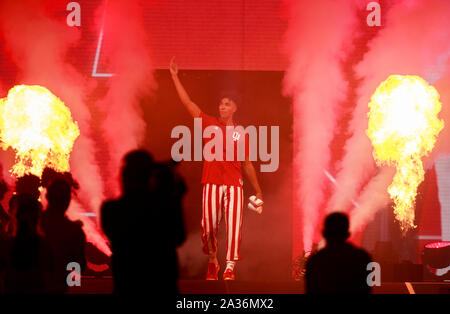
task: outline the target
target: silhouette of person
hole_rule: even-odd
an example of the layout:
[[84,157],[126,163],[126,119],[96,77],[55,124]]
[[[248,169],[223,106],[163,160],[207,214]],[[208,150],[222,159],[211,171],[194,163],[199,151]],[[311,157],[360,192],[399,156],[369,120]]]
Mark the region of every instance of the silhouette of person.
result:
[[13,194],[10,199],[9,202],[9,211],[8,209],[9,219],[6,224],[5,235],[7,237],[14,236],[16,232],[16,227],[17,223],[16,222],[17,208],[18,204],[19,196],[18,194]]
[[152,292],[177,294],[178,265],[177,261],[176,248],[183,242],[185,237],[182,219],[181,205],[182,189],[176,185],[175,177],[169,165],[156,164],[150,154],[144,150],[137,150],[129,153],[124,157],[121,174],[122,184],[122,195],[119,199],[105,202],[101,209],[101,221],[103,230],[110,242],[112,253],[112,269],[114,284],[114,293],[125,293],[142,294]]
[[[9,210],[7,214],[1,206],[0,213],[0,239],[3,233],[3,237],[15,236],[16,230],[17,224],[16,220],[18,201],[20,196],[24,195],[28,198],[30,197],[38,200],[40,196],[39,188],[41,185],[39,177],[31,174],[27,174],[17,179],[15,185],[15,193],[11,197],[9,201]],[[0,190],[0,193],[0,202],[7,190],[2,194]],[[7,188],[6,183],[3,188],[0,182],[0,189]]]
[[52,249],[49,243],[45,237],[39,233],[38,225],[41,209],[41,205],[32,195],[21,194],[18,199],[16,218],[16,232],[15,236],[4,240],[0,249],[0,270],[3,274],[4,284],[4,292],[9,293],[44,293],[48,292],[48,285],[53,267]]
[[[10,222],[10,215],[5,211],[4,207],[0,204],[0,238],[4,238],[7,236],[8,230],[8,226]],[[8,190],[8,186],[7,185],[4,181],[0,181],[0,202],[4,199],[5,195],[6,194]]]
[[323,232],[323,235],[326,240],[326,247],[311,255],[307,260],[305,280],[306,286],[306,293],[371,293],[371,288],[367,283],[367,277],[370,273],[366,269],[367,265],[371,262],[371,257],[364,250],[357,248],[346,241],[350,235],[349,230],[349,221],[347,215],[335,212],[328,215],[325,220]]
[[42,173],[41,178],[41,184],[44,188],[48,188],[51,182],[56,179],[61,177],[62,174],[58,172],[52,168],[49,167],[45,167]]
[[48,188],[48,187],[51,183],[52,182],[57,179],[63,179],[70,183],[73,192],[79,189],[79,185],[77,181],[73,178],[71,173],[69,172],[59,172],[50,167],[46,167],[43,171],[41,178],[41,184],[44,188]]
[[41,186],[41,181],[39,177],[32,174],[28,174],[21,177],[16,180],[16,194],[20,195],[25,194],[26,194],[32,197],[37,200],[39,199],[40,195],[39,187]]
[[51,293],[62,293],[66,292],[68,287],[66,281],[68,275],[67,266],[70,262],[75,262],[79,264],[82,272],[86,265],[85,248],[86,242],[86,238],[82,228],[82,221],[72,221],[65,215],[71,201],[71,197],[72,189],[71,182],[69,182],[61,176],[49,182],[47,190],[46,197],[48,202],[47,209],[42,213],[41,224],[42,231],[46,234],[49,241],[52,246],[54,254],[54,271],[52,279],[51,288]]
[[173,230],[174,234],[170,235],[175,247],[180,246],[184,241],[186,237],[185,232],[184,223],[182,215],[182,197],[188,190],[183,178],[176,172],[177,163],[170,161],[171,162],[156,164],[152,182],[151,183],[151,188],[158,197],[157,203],[160,208],[164,209],[163,215],[166,215],[165,220],[172,221],[174,225]]

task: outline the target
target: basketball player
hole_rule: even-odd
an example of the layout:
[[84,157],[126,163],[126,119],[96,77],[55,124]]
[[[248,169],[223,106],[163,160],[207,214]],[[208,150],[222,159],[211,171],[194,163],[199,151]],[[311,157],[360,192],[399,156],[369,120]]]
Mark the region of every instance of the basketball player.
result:
[[[217,247],[217,233],[219,224],[223,215],[225,220],[227,245],[226,254],[226,266],[223,276],[224,280],[235,280],[234,268],[236,261],[240,260],[240,250],[243,204],[243,185],[241,169],[241,162],[235,158],[231,161],[225,161],[227,148],[226,137],[226,126],[235,126],[232,115],[237,111],[237,106],[234,100],[228,97],[221,99],[219,106],[219,118],[207,115],[192,101],[178,78],[178,69],[172,57],[169,69],[179,98],[193,118],[202,118],[202,127],[214,126],[221,129],[224,144],[223,161],[214,160],[210,161],[204,160],[202,178],[203,191],[202,204],[202,219],[201,223],[203,230],[202,237],[204,254],[209,255],[208,267],[206,280],[217,280],[220,267],[216,257]],[[242,163],[242,167],[256,193],[256,197],[262,201],[262,194],[253,165],[248,156],[248,147],[246,147],[245,161]],[[233,137],[234,153],[239,141],[245,140],[248,146],[248,134],[238,134],[234,131]]]

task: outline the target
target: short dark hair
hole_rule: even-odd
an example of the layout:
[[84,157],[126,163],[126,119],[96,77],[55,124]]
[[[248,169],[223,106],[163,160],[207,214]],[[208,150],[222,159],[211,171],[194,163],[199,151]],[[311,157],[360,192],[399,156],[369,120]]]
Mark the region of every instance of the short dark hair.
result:
[[50,183],[47,189],[47,195],[46,195],[49,205],[53,206],[57,209],[61,210],[63,213],[67,210],[71,200],[71,191],[72,193],[71,183],[64,179],[59,178],[54,180]]
[[220,97],[219,101],[223,99],[224,98],[228,98],[234,102],[237,106],[242,103],[242,98],[239,92],[238,91],[230,90],[225,90],[220,93]]
[[26,174],[16,180],[16,190],[17,194],[27,194],[31,195],[36,199],[38,199],[40,195],[39,187],[41,186],[41,181],[39,177],[35,175],[31,174]]
[[123,188],[128,191],[139,186],[144,187],[149,184],[149,180],[152,174],[154,167],[154,163],[152,155],[148,151],[141,149],[137,150],[134,150],[126,154],[123,160],[122,175],[122,180]]

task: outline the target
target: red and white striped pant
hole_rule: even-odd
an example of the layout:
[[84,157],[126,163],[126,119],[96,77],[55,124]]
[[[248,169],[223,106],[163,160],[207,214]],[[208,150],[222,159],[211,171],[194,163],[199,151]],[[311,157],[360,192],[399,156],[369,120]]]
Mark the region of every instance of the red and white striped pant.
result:
[[227,246],[226,260],[231,261],[235,261],[240,259],[240,249],[242,222],[243,200],[243,188],[239,186],[233,186],[210,184],[208,183],[203,185],[202,219],[201,224],[203,228],[202,240],[204,253],[209,255],[217,252],[217,235],[219,224],[223,215],[225,217]]

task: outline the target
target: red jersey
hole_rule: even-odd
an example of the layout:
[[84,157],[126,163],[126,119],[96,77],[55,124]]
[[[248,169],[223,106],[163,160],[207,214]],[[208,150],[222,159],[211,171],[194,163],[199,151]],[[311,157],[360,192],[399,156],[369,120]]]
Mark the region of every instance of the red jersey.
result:
[[[242,186],[243,184],[241,168],[241,161],[239,161],[237,151],[239,142],[245,140],[245,157],[248,158],[249,152],[249,141],[248,134],[244,133],[241,131],[235,131],[233,135],[233,143],[227,143],[226,129],[226,125],[216,118],[205,114],[201,111],[200,118],[202,118],[202,131],[209,126],[215,126],[221,129],[223,142],[223,161],[214,160],[210,161],[205,159],[203,163],[203,170],[201,183],[204,184],[208,183],[222,185]],[[233,160],[231,161],[226,160],[227,144],[232,150],[232,144],[234,147],[234,153]],[[205,143],[209,142],[215,136],[213,135],[211,139],[206,139]]]

